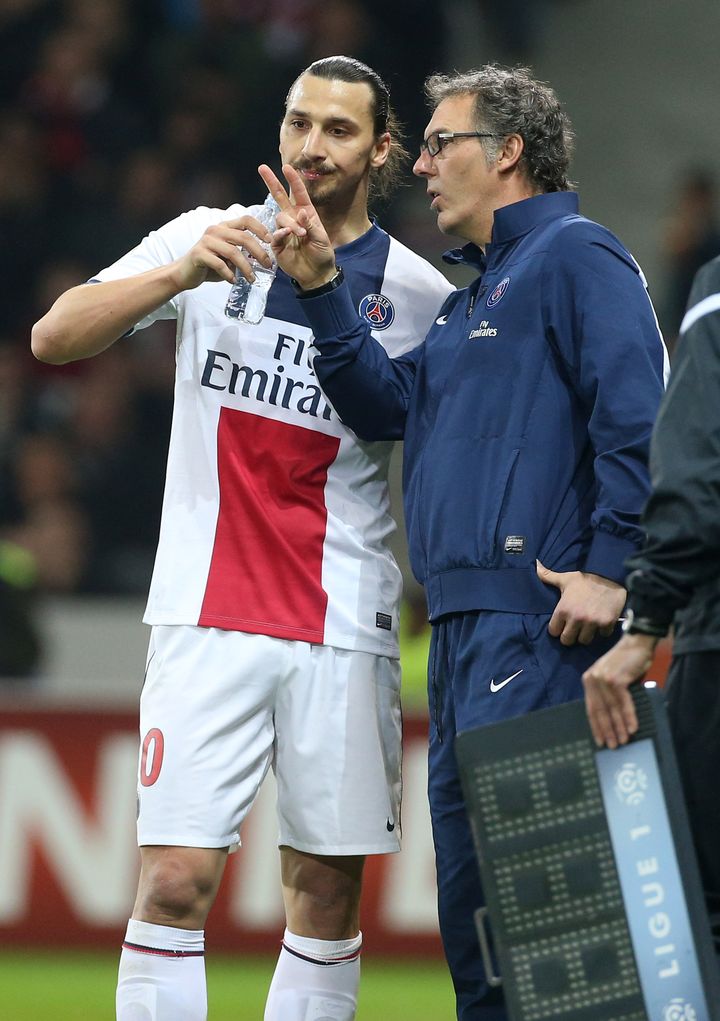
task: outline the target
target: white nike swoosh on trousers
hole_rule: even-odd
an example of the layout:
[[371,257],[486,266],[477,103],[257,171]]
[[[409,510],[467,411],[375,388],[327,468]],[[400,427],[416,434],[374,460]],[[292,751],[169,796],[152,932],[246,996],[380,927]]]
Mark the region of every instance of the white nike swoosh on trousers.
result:
[[447,322],[447,317],[448,316],[444,315],[439,317],[436,320],[436,324],[439,325],[445,325]]
[[497,683],[492,678],[490,682],[490,691],[494,693],[500,690],[516,677],[523,672],[524,667],[519,670],[502,681]]

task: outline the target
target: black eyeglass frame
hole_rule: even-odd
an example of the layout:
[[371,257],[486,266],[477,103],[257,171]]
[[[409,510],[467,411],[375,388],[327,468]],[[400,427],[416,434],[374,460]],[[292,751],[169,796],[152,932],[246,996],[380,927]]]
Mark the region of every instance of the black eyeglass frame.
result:
[[434,131],[428,137],[422,140],[420,144],[420,151],[421,157],[426,151],[431,158],[435,158],[443,149],[448,142],[456,138],[467,137],[487,138],[494,137],[503,137],[496,133],[471,131],[449,132]]

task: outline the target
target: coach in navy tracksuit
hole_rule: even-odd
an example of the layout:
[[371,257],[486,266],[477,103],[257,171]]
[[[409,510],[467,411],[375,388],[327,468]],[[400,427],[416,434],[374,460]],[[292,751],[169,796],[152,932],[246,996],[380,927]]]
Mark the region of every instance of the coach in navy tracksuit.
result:
[[440,229],[471,242],[451,257],[479,270],[474,284],[449,296],[424,344],[392,362],[361,322],[297,175],[285,168],[294,192],[278,222],[288,230],[276,243],[305,294],[303,304],[321,354],[314,362],[318,377],[340,416],[364,439],[404,437],[405,512],[413,571],[426,588],[433,633],[429,672],[431,721],[429,786],[438,872],[440,923],[461,1021],[495,1021],[506,1017],[500,992],[485,983],[472,916],[483,897],[454,755],[454,736],[460,731],[582,696],[581,674],[613,640],[625,599],[623,560],[642,543],[639,516],[649,492],[648,443],[663,388],[665,353],[641,274],[631,255],[608,230],[581,217],[567,178],[571,130],[553,92],[524,72],[491,66],[466,75],[432,78],[427,85],[434,109],[414,172],[425,179]]

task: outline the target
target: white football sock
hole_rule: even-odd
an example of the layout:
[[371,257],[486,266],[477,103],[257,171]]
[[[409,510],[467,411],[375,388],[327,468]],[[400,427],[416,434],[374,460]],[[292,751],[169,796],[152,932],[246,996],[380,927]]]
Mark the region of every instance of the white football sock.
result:
[[264,1021],[353,1021],[356,1013],[360,971],[361,932],[353,939],[329,941],[297,936],[286,929],[280,954],[267,999]]
[[120,959],[116,1000],[117,1021],[207,1021],[207,997],[204,956],[204,930],[186,930],[130,919]]

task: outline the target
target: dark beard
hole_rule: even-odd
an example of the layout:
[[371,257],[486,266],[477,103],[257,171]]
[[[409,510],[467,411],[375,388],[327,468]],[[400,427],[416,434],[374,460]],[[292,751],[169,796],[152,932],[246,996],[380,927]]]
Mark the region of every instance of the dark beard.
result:
[[314,189],[308,188],[308,193],[314,206],[319,209],[332,203],[338,193],[333,189],[328,189],[327,191],[319,190],[314,193]]
[[[360,182],[349,180],[336,171],[331,171],[327,174],[312,182],[303,179],[311,201],[315,207],[319,209],[331,207],[342,211],[346,205],[351,204]],[[313,167],[309,167],[305,164],[301,163],[293,166],[301,174],[303,169],[320,169]]]
[[[308,181],[303,178],[305,186],[312,202],[317,207],[321,207],[333,202],[338,193],[336,187],[336,180],[326,188],[326,184],[329,177],[332,181],[333,174],[328,172],[328,176],[321,177],[315,181]],[[300,162],[292,165],[301,175],[304,170],[316,170],[321,169],[304,163]]]

